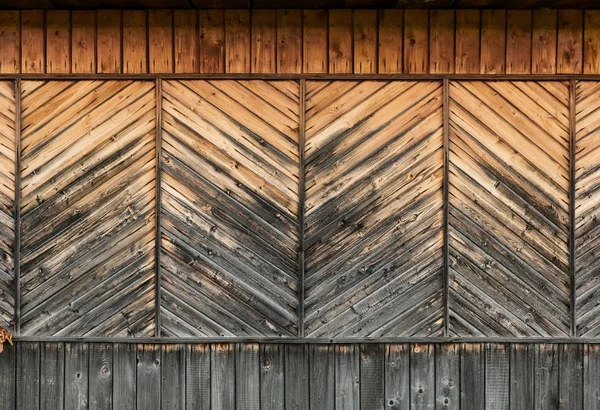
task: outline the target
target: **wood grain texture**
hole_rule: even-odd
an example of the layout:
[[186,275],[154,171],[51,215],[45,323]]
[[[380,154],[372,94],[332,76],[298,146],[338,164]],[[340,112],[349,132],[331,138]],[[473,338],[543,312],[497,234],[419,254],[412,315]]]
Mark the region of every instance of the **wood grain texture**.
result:
[[21,313],[22,333],[28,335],[150,335],[153,328],[153,314],[155,161],[154,156],[155,100],[154,82],[108,81],[24,81],[22,88],[22,169],[21,202],[22,226]]
[[479,10],[456,10],[455,55],[455,73],[468,74],[479,73],[480,69],[480,48],[481,26],[481,14]]
[[307,82],[306,116],[306,202],[305,219],[306,273],[305,287],[306,335],[313,337],[351,337],[417,335],[438,335],[442,330],[442,224],[442,88],[439,82],[334,81],[330,82]]
[[303,10],[303,72],[308,73],[327,73],[329,70],[329,65],[328,58],[329,54],[328,45],[328,14],[327,10]]
[[64,406],[65,410],[83,410],[88,408],[88,393],[89,385],[88,380],[89,358],[89,347],[87,343],[66,343],[64,349],[65,349],[64,358]]
[[162,219],[163,223],[162,252],[162,284],[163,334],[177,336],[297,336],[298,281],[297,252],[298,245],[299,155],[298,137],[299,105],[299,84],[292,81],[271,82],[255,81],[166,81],[164,85],[163,118],[163,188]]
[[[146,73],[148,70],[148,56],[147,52],[148,48],[147,41],[148,41],[147,34],[148,28],[147,23],[148,17],[146,11],[132,10],[123,10],[123,42],[122,46],[123,60],[123,73],[132,74]],[[156,28],[153,26],[153,30]]]
[[409,362],[410,348],[410,344],[390,344],[385,347],[385,393],[386,391],[385,402],[386,406],[391,409],[397,410],[409,408],[410,404],[410,366]]
[[353,72],[357,74],[368,74],[377,72],[378,18],[377,10],[355,10],[353,18],[353,28],[354,44],[353,48],[354,64],[354,68]]
[[558,15],[557,72],[560,74],[579,74],[582,72],[583,58],[583,10],[559,10]]
[[378,31],[378,72],[391,74],[396,73],[401,73],[403,70],[403,41],[398,41],[403,35],[403,20],[404,14],[403,10],[379,10]]
[[199,31],[199,13],[182,10],[174,10],[174,56],[175,66],[174,71],[177,73],[198,73],[200,68],[199,51],[199,44],[200,40]]
[[507,13],[507,32],[506,55],[506,74],[527,74],[531,73],[531,59],[532,37],[532,10],[509,10]]
[[353,35],[352,14],[351,10],[336,9],[336,10],[329,10],[329,73],[351,73],[353,70]]
[[276,63],[277,59],[276,55],[277,31],[277,12],[274,10],[252,10],[251,27],[251,73],[276,73]]
[[148,24],[149,28],[148,43],[149,51],[148,55],[149,61],[149,73],[170,73],[174,71],[173,36],[173,11],[169,10],[148,10]]
[[225,49],[226,73],[246,73],[251,72],[251,41],[250,18],[250,10],[225,10]]
[[277,35],[277,42],[276,47],[277,59],[276,64],[278,73],[298,73],[302,72],[302,58],[303,36],[302,32],[303,24],[303,16],[301,10],[277,10],[277,25],[276,29]]
[[45,69],[45,61],[46,57],[44,43],[44,11],[40,10],[23,10],[21,13],[21,47],[20,51],[21,59],[21,69],[23,73],[44,73]]
[[67,10],[50,10],[46,12],[46,73],[70,73],[71,67],[71,51],[70,47],[71,43],[70,34],[71,36],[71,13]]
[[453,73],[455,60],[454,52],[455,36],[454,38],[455,10],[430,10],[430,23],[429,68],[429,73]]
[[0,40],[2,44],[2,53],[0,53],[0,73],[16,73],[20,72],[20,63],[19,54],[21,45],[20,40],[21,29],[20,24],[20,12],[15,10],[10,11],[0,11]]
[[557,10],[533,10],[532,23],[532,74],[552,74],[556,73],[557,46]]
[[96,45],[97,73],[120,73],[122,65],[122,12],[117,10],[100,10],[96,12]]
[[427,10],[406,9],[404,17],[404,61],[403,65],[405,73],[415,74],[426,73],[429,66],[428,60],[429,50],[429,37],[428,33],[429,17]]
[[584,63],[583,70],[584,74],[595,74],[600,73],[600,10],[586,10],[584,16],[584,32],[583,47]]
[[481,10],[481,37],[480,72],[483,74],[502,74],[505,72],[506,44],[506,10]]
[[72,22],[71,29],[71,73],[96,73],[96,12],[87,10],[73,10],[71,13]]
[[16,394],[17,390],[16,385],[17,382],[16,357],[17,346],[13,346],[9,348],[5,347],[2,354],[0,356],[0,388],[3,393],[0,403],[0,410],[14,410],[16,408]]
[[569,123],[568,86],[560,82],[451,82],[450,87],[450,158],[449,181],[450,333],[454,335],[517,336],[567,336],[570,331],[569,303],[570,289],[568,250],[569,222]]
[[201,10],[199,15],[200,23],[200,69],[202,73],[225,73],[225,39],[224,14],[224,10]]

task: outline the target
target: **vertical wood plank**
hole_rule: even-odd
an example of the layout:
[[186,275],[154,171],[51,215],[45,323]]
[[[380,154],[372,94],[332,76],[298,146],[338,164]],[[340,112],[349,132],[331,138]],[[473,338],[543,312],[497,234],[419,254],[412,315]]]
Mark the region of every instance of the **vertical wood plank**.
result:
[[211,346],[211,410],[230,410],[235,408],[235,352],[233,344],[216,344]]
[[375,410],[384,409],[385,405],[385,386],[384,371],[386,351],[385,345],[381,344],[364,344],[360,346],[360,409],[366,408]]
[[277,61],[277,73],[302,73],[302,10],[277,10],[277,45],[276,49]]
[[403,56],[403,20],[404,14],[403,10],[397,10],[389,9],[387,10],[379,10],[378,39],[378,72],[388,74],[402,72]]
[[560,371],[559,378],[559,409],[583,410],[583,353],[583,344],[561,344],[559,347],[559,367]]
[[186,410],[209,410],[211,401],[210,393],[211,357],[210,345],[206,344],[193,344],[187,345],[186,362]]
[[[0,53],[0,73],[4,74],[19,73],[20,67],[20,60],[19,56],[20,48],[20,28],[19,24],[20,16],[20,12],[16,10],[2,10],[0,13],[0,41],[2,45],[2,53]],[[14,382],[14,374],[12,379]]]
[[121,58],[121,25],[122,15],[120,10],[98,10],[96,15],[97,21],[97,69],[98,73],[120,73],[122,65]]
[[161,405],[161,355],[160,346],[155,344],[141,344],[137,346],[137,368],[136,391],[136,401],[138,410],[143,410],[160,409]]
[[552,74],[556,73],[556,58],[557,36],[557,10],[542,10],[533,10],[532,23],[532,74]]
[[64,382],[65,378],[64,367],[65,356],[64,345],[61,343],[43,343],[41,347],[40,364],[40,409],[46,409],[50,410],[61,409],[64,407]]
[[276,46],[277,12],[274,10],[252,10],[251,27],[251,54],[252,58],[251,65],[251,73],[276,73]]
[[12,410],[16,409],[16,396],[15,398],[16,380],[15,376],[17,372],[16,365],[16,355],[17,345],[13,345],[12,347],[5,346],[3,351],[0,355],[0,392],[2,392],[2,400],[0,400],[0,410]]
[[285,348],[285,410],[300,410],[308,408],[309,404],[309,363],[308,346],[301,344],[287,344]]
[[328,10],[303,10],[303,69],[304,73],[326,73],[329,67],[328,58],[328,49],[327,45],[328,37]]
[[239,410],[260,410],[260,358],[259,345],[256,343],[243,344],[237,344],[235,362],[236,366],[235,373],[236,407]]
[[[358,410],[361,405],[359,397],[359,365],[357,345],[347,344],[340,344],[335,346],[335,409],[354,410]],[[370,408],[364,406],[361,408]]]
[[64,405],[65,410],[83,410],[88,408],[88,368],[89,364],[88,343],[65,343],[65,380]]
[[110,409],[113,405],[112,401],[113,395],[113,377],[112,373],[113,363],[113,354],[112,344],[98,343],[90,344],[90,358],[88,378],[89,384],[89,409]]
[[250,14],[249,10],[235,10],[227,9],[225,12],[225,30],[226,36],[225,47],[226,73],[246,73],[250,72],[250,65],[251,59],[250,48]]
[[283,344],[263,344],[260,348],[260,361],[261,365],[260,372],[260,388],[261,410],[284,410],[285,406],[284,352],[285,348]]
[[404,19],[404,61],[403,65],[405,73],[416,74],[427,73],[428,65],[428,55],[429,48],[428,39],[428,10],[406,9]]
[[354,74],[367,74],[376,73],[378,68],[377,61],[378,27],[378,14],[377,10],[362,10],[354,10],[353,20],[354,52],[353,50],[354,68]]
[[310,409],[328,409],[335,408],[334,388],[335,384],[334,357],[334,345],[320,345],[314,344],[310,346],[310,403]]
[[200,69],[202,73],[225,73],[225,42],[224,19],[224,10],[201,10],[199,15],[200,19]]
[[70,12],[67,10],[46,10],[46,73],[69,73],[71,66],[70,44],[71,40],[70,37],[71,31]]
[[17,354],[17,389],[16,393],[17,397],[17,404],[16,408],[31,410],[39,409],[40,389],[40,345],[36,342],[22,342],[17,344],[18,351]]
[[584,352],[584,367],[583,408],[587,410],[600,410],[600,345],[596,344],[586,344]]
[[502,74],[505,72],[506,44],[506,10],[481,10],[481,55],[480,72],[483,74]]
[[136,10],[123,10],[123,72],[129,74],[147,73],[147,50],[148,46],[147,42],[148,36],[147,19],[147,15],[146,11]]
[[113,377],[114,381],[113,394],[113,403],[115,409],[132,409],[136,408],[136,388],[137,354],[136,349],[137,345],[132,343],[115,343],[113,346]]
[[197,11],[183,10],[174,10],[174,32],[175,54],[175,73],[198,73],[200,68],[199,51],[199,37],[198,22],[199,14]]
[[435,407],[435,349],[433,344],[416,344],[411,346],[410,363],[411,393],[411,408],[416,409],[427,409]]
[[430,10],[430,42],[429,73],[454,73],[454,64],[455,58],[454,54],[455,34],[455,14],[454,10]]
[[535,371],[534,367],[535,363],[534,356],[535,351],[533,345],[523,344],[511,344],[510,359],[510,410],[525,410],[532,409],[534,405],[534,381]]
[[72,41],[71,48],[71,73],[96,73],[96,12],[87,10],[71,10],[71,17],[72,21],[71,28],[71,37]]
[[329,11],[329,73],[352,73],[352,29],[352,10],[336,9]]
[[485,373],[485,408],[493,410],[504,410],[509,408],[509,351],[506,344],[486,344]]
[[600,73],[600,10],[586,10],[584,17],[584,50],[583,54],[584,58],[583,70],[584,74],[596,74]]
[[461,409],[466,410],[476,410],[485,408],[485,383],[483,383],[485,371],[485,357],[482,350],[482,345],[478,343],[466,343],[461,345],[461,378],[460,382],[461,398]]
[[583,56],[583,10],[558,10],[558,17],[557,74],[579,74],[582,72]]
[[[396,410],[407,409],[410,405],[410,348],[409,344],[391,344],[386,346],[385,359],[385,388],[386,396],[385,398],[386,408]],[[361,379],[361,384],[365,381]]]
[[451,410],[450,409],[456,410],[460,409],[460,350],[458,344],[437,344],[435,355],[436,368],[435,372],[436,376],[436,408]]
[[172,73],[174,68],[173,57],[173,10],[148,10],[148,28],[149,66],[150,73]]
[[555,409],[559,407],[558,396],[559,392],[558,389],[559,385],[558,380],[559,375],[558,360],[558,346],[555,344],[535,344],[535,369],[534,392],[534,405],[536,410],[551,409]]
[[479,73],[480,67],[480,10],[474,10],[460,9],[456,10],[455,57],[455,72],[459,74],[470,74]]
[[531,74],[532,20],[532,10],[509,10],[507,13],[507,29],[506,74]]
[[44,73],[45,64],[44,45],[44,10],[21,10],[21,68],[23,73]]
[[162,346],[161,353],[161,397],[162,409],[177,410],[185,410],[186,367],[185,346],[180,344],[167,344]]

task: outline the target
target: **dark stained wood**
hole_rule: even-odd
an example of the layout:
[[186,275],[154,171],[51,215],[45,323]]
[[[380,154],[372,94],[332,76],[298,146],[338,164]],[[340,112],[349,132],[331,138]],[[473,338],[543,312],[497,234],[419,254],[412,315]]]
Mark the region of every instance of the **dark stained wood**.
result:
[[123,42],[122,46],[123,50],[123,72],[129,74],[134,74],[145,73],[148,71],[147,52],[148,47],[147,42],[147,33],[148,29],[147,24],[148,17],[147,12],[138,10],[123,10]]
[[398,41],[403,35],[403,22],[404,12],[401,10],[379,10],[378,31],[378,72],[384,74],[401,73],[403,68],[403,41]]
[[285,370],[284,374],[285,380],[285,409],[301,410],[308,408],[309,404],[310,381],[309,366],[312,366],[309,361],[310,351],[310,346],[302,344],[289,344],[285,346],[284,356],[285,364]]
[[46,34],[46,73],[70,73],[71,65],[71,13],[67,10],[50,10],[46,12],[46,24],[45,28]]
[[303,15],[301,10],[277,10],[277,41],[276,50],[277,60],[276,64],[278,73],[302,73],[303,21]]
[[21,69],[23,73],[44,73],[45,69],[44,34],[44,11],[36,10],[23,10],[21,13]]
[[88,408],[88,400],[89,396],[88,392],[89,346],[87,343],[65,343],[64,351],[64,359],[65,363],[64,368],[64,406],[65,410],[83,410]]
[[181,344],[167,344],[162,346],[161,353],[161,409],[185,410],[186,406],[186,346]]
[[14,11],[0,11],[0,41],[2,44],[2,53],[0,53],[0,73],[18,73],[20,70],[20,66],[19,51],[21,42],[20,41],[20,12],[12,10]]
[[91,343],[89,346],[89,355],[90,355],[88,380],[89,384],[89,408],[94,409],[109,409],[113,407],[113,344]]
[[559,367],[560,371],[559,378],[559,409],[584,410],[583,403],[581,399],[583,395],[583,374],[584,346],[580,344],[561,344],[559,347]]
[[62,409],[64,405],[65,387],[64,383],[65,379],[65,356],[64,345],[61,343],[45,343],[41,345],[40,356],[40,409]]
[[174,10],[174,54],[175,67],[174,69],[176,73],[198,73],[200,69],[199,46],[200,37],[199,34],[199,13],[182,10]]
[[353,54],[352,50],[353,44],[352,10],[329,10],[329,73],[351,73],[353,69]]
[[532,74],[552,74],[556,73],[557,27],[557,10],[533,10],[532,23]]
[[0,400],[0,410],[14,410],[16,408],[16,377],[17,373],[16,366],[16,357],[17,345],[10,347],[5,347],[0,357],[0,391],[2,391],[2,400]]
[[535,369],[534,392],[534,401],[536,410],[555,408],[559,408],[559,349],[557,344],[537,344],[535,347]]
[[250,12],[247,10],[225,10],[225,49],[226,73],[244,73],[251,72],[251,45]]
[[310,380],[310,408],[319,409],[326,409],[335,408],[335,346],[331,345],[325,345],[315,344],[309,346]]
[[583,409],[596,410],[600,409],[600,345],[596,344],[584,344],[583,371],[584,376],[583,385]]
[[273,10],[252,10],[251,21],[251,57],[252,59],[250,69],[251,73],[276,73],[276,58],[277,12]]
[[507,13],[507,33],[506,56],[506,74],[531,74],[531,68],[532,32],[532,10],[509,10]]
[[327,47],[328,41],[328,14],[327,10],[303,10],[303,73],[326,73],[329,69],[329,65],[328,61],[329,51]]
[[285,346],[278,344],[262,344],[260,348],[260,406],[261,410],[285,410],[286,385],[285,368]]
[[170,73],[174,71],[173,38],[173,11],[169,10],[148,10],[148,19],[149,33],[148,37],[149,57],[149,72],[154,73]]
[[161,408],[161,345],[141,344],[137,346],[137,362],[136,393],[137,397],[136,401],[138,410],[147,409],[149,410]]
[[186,409],[206,410],[210,409],[211,397],[211,352],[210,345],[206,344],[189,344],[186,348],[186,386],[185,390],[186,402]]
[[405,73],[415,74],[426,73],[429,66],[428,59],[429,49],[428,20],[429,16],[427,10],[405,10],[404,19],[404,61],[403,65]]
[[354,44],[353,48],[354,64],[354,74],[368,74],[377,72],[378,17],[377,10],[355,10],[353,13],[353,26]]
[[558,13],[558,32],[557,55],[557,73],[562,74],[577,74],[582,72],[583,58],[583,11],[579,10],[560,10]]
[[364,344],[360,346],[360,375],[356,378],[362,381],[360,384],[360,409],[366,408],[375,410],[384,409],[385,405],[384,401],[385,381],[384,376],[385,372],[384,368],[385,364],[386,350],[384,345],[370,345]]
[[23,409],[38,409],[40,404],[40,344],[36,342],[27,342],[18,344],[16,372],[16,408]]
[[459,74],[472,74],[480,72],[480,60],[481,12],[478,10],[456,10],[455,47],[455,72]]
[[429,73],[453,73],[455,61],[454,51],[455,39],[454,35],[455,33],[455,12],[452,10],[430,10],[430,41],[429,48],[430,52],[429,59]]
[[225,39],[224,10],[201,10],[199,15],[200,25],[200,72],[205,73],[225,73]]
[[121,34],[122,28],[122,12],[114,10],[98,10],[96,14],[96,35],[97,73],[120,73],[122,65],[121,57],[122,55],[122,38]]
[[505,72],[506,44],[506,10],[481,10],[481,39],[480,72],[483,74],[502,74]]
[[73,10],[71,13],[71,38],[72,42],[71,47],[71,73],[96,73],[96,13],[93,11],[83,11]]

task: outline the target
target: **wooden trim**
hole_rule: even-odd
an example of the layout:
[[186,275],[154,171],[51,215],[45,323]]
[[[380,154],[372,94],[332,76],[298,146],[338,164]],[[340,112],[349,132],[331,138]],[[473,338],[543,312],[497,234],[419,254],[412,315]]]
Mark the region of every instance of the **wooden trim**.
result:
[[298,331],[299,337],[304,337],[304,318],[305,314],[304,310],[305,290],[305,231],[304,227],[305,205],[305,160],[304,156],[305,146],[305,118],[306,96],[306,83],[303,78],[300,82],[300,99],[299,122],[299,214],[298,220],[299,234],[299,247],[298,258],[299,280],[298,284],[299,288],[298,327]]
[[161,268],[160,264],[161,248],[161,237],[162,233],[161,226],[161,190],[162,144],[162,80],[156,79],[156,103],[155,146],[156,170],[155,188],[156,192],[155,197],[155,285],[155,336],[160,338],[161,321],[160,323],[161,303]]
[[13,253],[15,297],[14,296],[15,318],[14,323],[15,335],[20,335],[20,329],[20,261],[21,231],[20,227],[21,223],[21,211],[20,207],[21,201],[21,112],[21,80],[17,78],[14,84],[15,100],[15,184],[14,215],[15,215],[14,236],[14,245]]
[[443,178],[443,234],[444,238],[443,243],[443,279],[444,323],[444,336],[448,337],[449,333],[449,277],[448,273],[449,267],[449,248],[448,244],[449,238],[449,197],[449,80],[444,78],[443,83],[443,167],[444,171]]
[[576,80],[570,79],[569,102],[570,116],[569,133],[569,207],[569,261],[570,283],[570,303],[571,325],[571,336],[575,337],[577,328],[576,317],[576,309],[575,258],[575,207],[576,189],[575,185],[576,179],[576,163],[575,165],[576,154]]

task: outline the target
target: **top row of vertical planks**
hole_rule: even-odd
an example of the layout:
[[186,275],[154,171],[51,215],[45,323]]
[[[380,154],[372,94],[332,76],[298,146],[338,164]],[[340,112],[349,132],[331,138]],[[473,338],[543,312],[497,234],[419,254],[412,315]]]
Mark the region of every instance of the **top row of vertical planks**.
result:
[[600,74],[600,10],[481,10],[467,9],[421,10],[417,9],[395,10],[245,10],[72,10],[46,10],[0,11],[0,73],[54,74],[116,73],[130,74],[153,73],[274,73],[409,74]]

